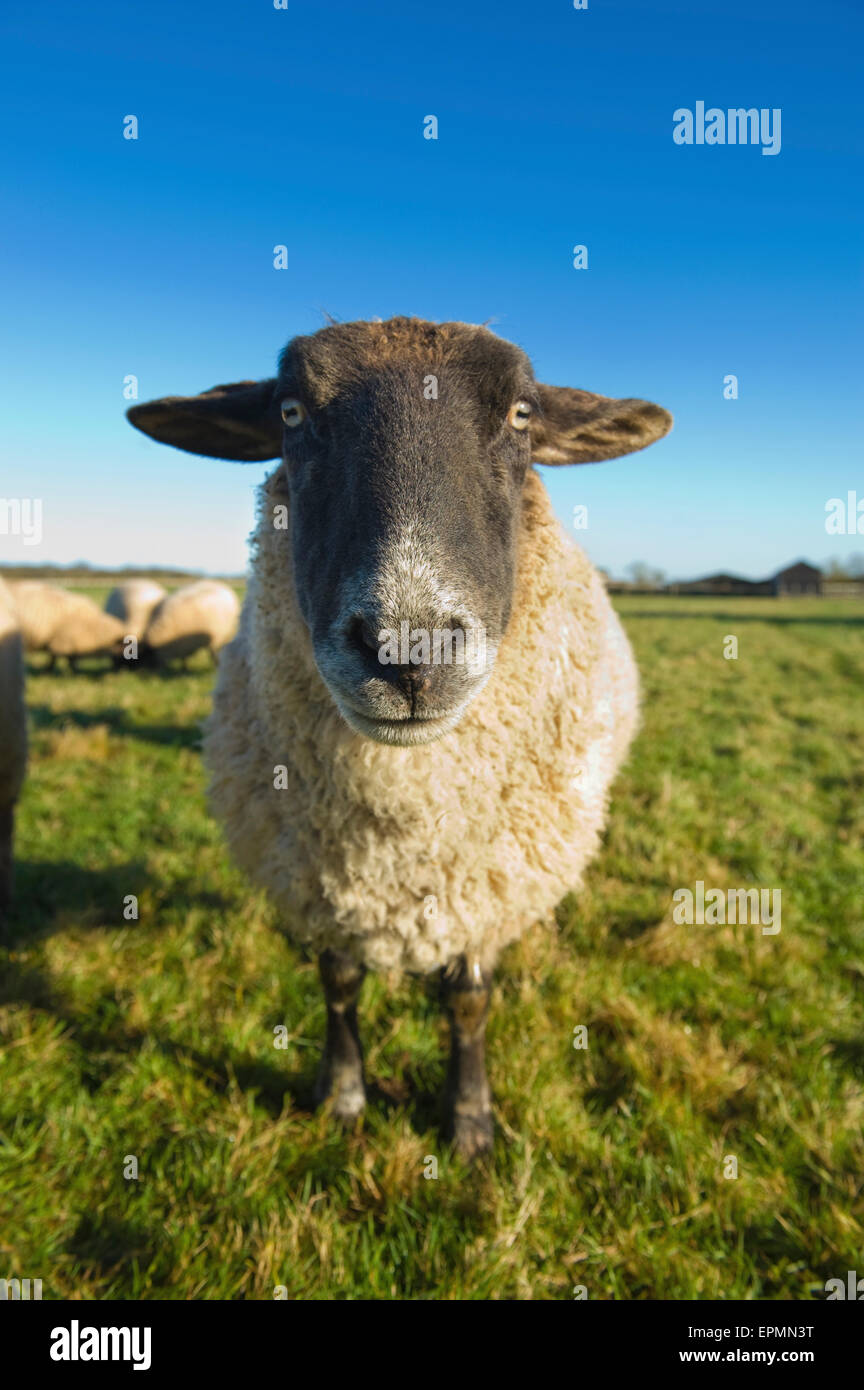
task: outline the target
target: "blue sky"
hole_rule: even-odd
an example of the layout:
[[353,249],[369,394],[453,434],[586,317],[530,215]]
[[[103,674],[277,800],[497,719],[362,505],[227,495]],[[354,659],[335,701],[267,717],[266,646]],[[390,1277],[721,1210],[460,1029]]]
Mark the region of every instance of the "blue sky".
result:
[[[323,309],[343,319],[404,314],[485,322],[529,351],[541,380],[657,400],[676,415],[674,434],[644,453],[595,467],[543,470],[561,517],[587,504],[589,527],[576,536],[598,563],[619,574],[634,559],[684,577],[723,567],[758,577],[800,556],[819,561],[864,550],[864,537],[826,535],[825,502],[864,487],[861,442],[862,211],[860,73],[864,12],[858,0],[783,3],[754,0],[590,0],[585,12],[557,3],[302,3],[277,11],[270,0],[30,5],[7,0],[0,34],[8,66],[1,92],[5,175],[0,496],[43,498],[43,544],[0,534],[0,556],[7,562],[167,563],[225,573],[243,570],[255,488],[265,469],[196,458],[152,444],[124,422],[123,378],[137,375],[141,400],[271,373],[280,347],[295,333],[315,331]],[[758,146],[678,146],[672,139],[674,110],[706,106],[782,109],[782,151],[765,157]],[[571,247],[588,246],[589,269],[573,270]],[[121,138],[125,115],[139,117],[138,141]],[[739,377],[739,399],[723,400],[725,375]],[[289,269],[273,269],[274,245],[288,246]],[[439,140],[423,139],[425,115],[438,116]]]

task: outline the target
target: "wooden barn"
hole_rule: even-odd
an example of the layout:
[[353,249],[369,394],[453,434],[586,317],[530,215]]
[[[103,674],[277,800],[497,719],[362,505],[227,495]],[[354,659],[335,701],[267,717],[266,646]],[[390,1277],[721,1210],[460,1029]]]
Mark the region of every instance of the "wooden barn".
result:
[[746,595],[750,596],[771,595],[775,592],[772,586],[773,580],[754,581],[730,574],[721,572],[697,580],[670,584],[666,590],[671,593],[702,595]]
[[800,561],[776,573],[771,582],[774,586],[772,592],[777,596],[796,596],[809,595],[822,596],[822,574],[820,570],[804,561]]
[[823,592],[823,577],[820,570],[804,561],[800,561],[763,580],[751,580],[724,572],[713,574],[696,580],[669,584],[666,588],[666,593],[698,595],[771,596],[777,597],[811,595],[820,596]]

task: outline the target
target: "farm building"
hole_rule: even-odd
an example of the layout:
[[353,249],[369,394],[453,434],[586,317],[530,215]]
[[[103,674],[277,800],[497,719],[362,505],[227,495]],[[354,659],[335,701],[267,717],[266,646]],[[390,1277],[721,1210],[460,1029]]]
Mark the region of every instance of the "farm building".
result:
[[864,598],[864,579],[825,578],[822,585],[822,594],[826,597],[847,597]]
[[779,571],[769,578],[757,581],[722,572],[691,581],[668,584],[665,591],[674,594],[756,596],[784,596],[821,595],[823,591],[823,576],[820,570],[804,561],[800,561]]
[[726,595],[770,595],[775,592],[772,580],[754,581],[730,574],[722,572],[692,581],[671,584],[667,586],[667,592],[679,594]]
[[805,595],[822,595],[822,574],[820,570],[804,561],[800,561],[776,573],[771,582],[774,586],[772,591],[776,596]]

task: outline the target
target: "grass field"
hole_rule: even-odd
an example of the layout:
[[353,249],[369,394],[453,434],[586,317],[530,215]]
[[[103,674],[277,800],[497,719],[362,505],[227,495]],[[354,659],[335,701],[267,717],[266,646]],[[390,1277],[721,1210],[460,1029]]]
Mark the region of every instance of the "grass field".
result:
[[[489,1031],[489,1059],[499,1133],[494,1160],[471,1172],[450,1156],[436,1133],[436,1098],[444,1073],[444,1027],[431,983],[369,979],[361,1012],[372,1098],[362,1132],[341,1135],[309,1107],[325,1012],[315,969],[271,930],[271,909],[231,865],[204,808],[198,733],[213,680],[206,661],[187,674],[47,675],[31,660],[32,771],[20,811],[18,904],[11,947],[0,958],[0,1277],[42,1278],[44,1298],[271,1299],[280,1284],[291,1298],[571,1299],[578,1284],[594,1299],[824,1298],[825,1279],[864,1269],[864,944],[864,609],[853,601],[630,598],[619,604],[639,659],[644,685],[644,728],[616,788],[606,842],[581,894],[560,906],[557,932],[538,925],[501,963]],[[675,925],[672,891],[702,879],[708,886],[781,888],[782,932],[764,936],[757,926]],[[124,897],[138,896],[140,920],[124,922]],[[588,1050],[573,1050],[573,1027],[588,1025]],[[738,636],[738,660],[723,659],[724,636]],[[426,1156],[438,1157],[438,1179],[423,1178]],[[273,1046],[278,1024],[288,1027],[288,1048]],[[138,1157],[139,1179],[124,1178],[129,1155]]]

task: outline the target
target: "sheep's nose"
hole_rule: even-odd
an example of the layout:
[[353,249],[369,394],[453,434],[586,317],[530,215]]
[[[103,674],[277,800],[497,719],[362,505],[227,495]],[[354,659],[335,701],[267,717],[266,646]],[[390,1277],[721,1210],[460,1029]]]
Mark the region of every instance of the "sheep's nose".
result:
[[347,632],[348,645],[366,657],[370,652],[378,657],[381,647],[378,634],[380,630],[378,626],[373,624],[367,619],[359,615],[352,619]]
[[[437,627],[428,633],[429,659],[421,660],[409,656],[418,635],[427,631],[413,622],[403,621],[393,627],[359,612],[351,620],[345,633],[348,646],[361,658],[370,674],[373,659],[378,677],[396,685],[413,700],[419,695],[428,693],[433,685],[437,662],[432,654],[433,634],[441,628],[462,629],[462,624],[457,621],[441,621]],[[405,660],[393,659],[393,646]]]
[[427,664],[409,664],[396,667],[396,681],[410,698],[428,692],[432,683],[433,668]]

